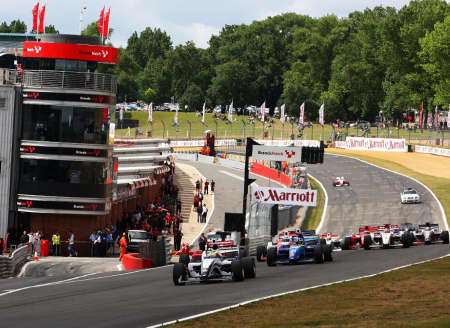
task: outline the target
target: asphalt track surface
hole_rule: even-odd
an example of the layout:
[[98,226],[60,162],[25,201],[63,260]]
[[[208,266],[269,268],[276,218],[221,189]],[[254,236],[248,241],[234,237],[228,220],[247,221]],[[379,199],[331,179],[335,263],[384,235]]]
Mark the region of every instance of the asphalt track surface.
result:
[[[13,279],[0,282],[0,320],[2,327],[20,327],[53,326],[76,327],[86,326],[107,327],[144,327],[181,318],[216,309],[264,296],[366,275],[448,254],[450,249],[448,245],[416,246],[408,249],[375,250],[367,251],[362,250],[348,251],[335,253],[334,263],[268,267],[263,263],[257,264],[257,278],[238,283],[195,284],[177,287],[172,284],[172,270],[171,266],[130,273],[117,273],[93,275],[70,281],[33,288],[14,291],[5,295],[5,290],[12,290],[26,286],[38,281],[33,279],[23,280]],[[242,182],[238,177],[243,175],[238,171],[197,163],[194,165],[207,177],[216,179],[215,209],[210,223],[219,226],[223,223],[223,212],[241,211]],[[396,183],[399,176],[388,177],[385,171],[351,177],[353,191],[359,184],[364,185],[376,179],[387,181],[392,185],[403,187],[402,182]],[[334,191],[330,188],[330,208],[334,204],[333,199],[335,192],[343,194],[341,199],[352,201],[351,190]],[[385,198],[377,198],[377,208],[382,207],[385,201],[389,204],[393,194],[387,193]],[[412,212],[420,215],[434,206],[431,202],[425,209]],[[330,165],[330,175],[346,175],[346,171],[339,174]],[[348,165],[359,166],[352,159]],[[53,281],[52,277],[38,282]],[[333,162],[332,158],[327,157],[326,161]],[[365,199],[359,195],[358,201]],[[358,207],[358,203],[352,203],[354,207]],[[326,187],[328,181],[322,181]],[[322,166],[325,171],[327,163]],[[323,180],[328,179],[324,174]]]
[[[341,236],[357,232],[359,226],[375,224],[399,224],[407,222],[414,223],[437,223],[444,229],[443,219],[438,204],[429,191],[420,184],[410,179],[354,159],[342,156],[326,155],[324,164],[308,166],[308,172],[321,181],[328,194],[328,208],[324,224],[321,231],[335,233]],[[400,193],[407,187],[415,188],[421,195],[421,204],[400,204]],[[350,182],[350,187],[335,187],[331,184],[337,176],[343,177]]]

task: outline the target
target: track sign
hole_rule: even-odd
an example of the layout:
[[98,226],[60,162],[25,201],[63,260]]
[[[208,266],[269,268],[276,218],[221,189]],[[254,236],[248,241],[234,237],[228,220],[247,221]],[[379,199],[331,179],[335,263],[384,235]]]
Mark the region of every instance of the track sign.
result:
[[302,147],[285,147],[257,145],[253,145],[252,157],[257,160],[275,161],[279,162],[284,161],[291,163],[296,163],[301,162],[302,158]]
[[305,189],[279,188],[263,187],[257,187],[253,188],[254,196],[257,202],[268,204],[274,204],[294,206],[304,206],[315,207],[317,200],[317,190]]

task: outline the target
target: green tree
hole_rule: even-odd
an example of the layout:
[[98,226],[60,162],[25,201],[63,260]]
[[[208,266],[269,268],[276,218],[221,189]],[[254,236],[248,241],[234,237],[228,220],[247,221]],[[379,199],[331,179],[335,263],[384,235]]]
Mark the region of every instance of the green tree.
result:
[[6,22],[2,22],[0,25],[0,33],[26,33],[27,29],[27,27],[25,23],[23,21],[19,20],[14,20],[9,23],[9,24]]
[[56,29],[54,25],[49,25],[45,27],[45,33],[48,34],[59,34],[59,31]]
[[179,100],[179,102],[183,109],[187,104],[189,112],[190,111],[197,111],[201,109],[205,98],[204,97],[202,89],[197,85],[193,83],[190,83],[185,90],[182,96]]

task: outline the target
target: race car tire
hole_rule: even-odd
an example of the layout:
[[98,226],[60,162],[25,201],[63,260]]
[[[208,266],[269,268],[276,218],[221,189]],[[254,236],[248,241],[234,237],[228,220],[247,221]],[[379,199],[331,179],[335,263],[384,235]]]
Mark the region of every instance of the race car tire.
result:
[[[186,276],[187,274],[185,265],[182,263],[174,263],[173,270],[173,281],[176,286],[185,285],[185,281],[182,280],[186,280]],[[181,282],[180,280],[181,278]]]
[[186,267],[190,262],[190,258],[188,254],[181,254],[179,258],[179,263],[181,263],[185,265]]
[[270,266],[276,266],[277,264],[277,249],[274,247],[272,247],[267,250],[267,265]]
[[409,233],[410,232],[406,232],[402,235],[401,240],[403,249],[404,248],[409,248],[411,245],[411,237]]
[[231,264],[231,268],[232,276],[233,281],[237,282],[245,280],[244,279],[244,272],[243,265],[241,261],[242,260],[233,260]]
[[352,238],[350,237],[345,237],[344,240],[342,248],[342,250],[350,250],[352,246]]
[[372,243],[372,240],[370,235],[365,235],[363,239],[364,245],[364,249],[366,250],[370,250],[370,247]]
[[256,250],[256,258],[258,262],[263,262],[263,256],[264,258],[267,254],[267,248],[264,246],[258,246]]
[[244,247],[240,247],[239,250],[239,257],[240,259],[244,258],[248,256],[247,251],[248,250]]
[[326,239],[322,238],[320,240],[320,244],[323,245],[327,245],[327,243]]
[[316,247],[314,249],[314,260],[316,264],[323,264],[325,260],[324,257],[324,248],[321,246],[323,245],[316,245]]
[[444,244],[449,244],[449,231],[442,231],[441,234],[441,239]]
[[336,187],[337,185],[337,184],[333,182],[333,186]]
[[324,246],[324,261],[327,262],[331,262],[333,261],[333,257],[332,254],[333,250],[331,245],[328,245]]
[[242,267],[243,265],[244,275],[245,279],[252,279],[256,277],[256,267],[254,259],[250,257],[246,257],[246,258],[241,259]]

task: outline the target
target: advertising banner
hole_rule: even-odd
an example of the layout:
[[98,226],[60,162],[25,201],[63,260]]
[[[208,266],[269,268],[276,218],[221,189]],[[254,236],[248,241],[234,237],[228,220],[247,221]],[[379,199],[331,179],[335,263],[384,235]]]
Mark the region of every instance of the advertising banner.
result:
[[415,152],[419,153],[434,154],[434,155],[450,157],[450,149],[440,148],[425,146],[416,145],[415,148]]
[[320,142],[317,140],[305,140],[301,139],[295,140],[264,140],[260,139],[262,140],[254,140],[258,143],[262,145],[271,146],[290,146],[303,147],[301,146],[310,147],[320,147]]
[[290,206],[304,206],[315,207],[317,200],[317,191],[309,189],[303,189],[281,188],[263,187],[258,186],[253,188],[253,194],[257,202],[267,204],[274,204]]
[[346,149],[357,150],[362,150],[390,152],[407,152],[407,144],[405,139],[399,139],[377,138],[350,137],[346,137]]
[[23,58],[40,58],[63,59],[72,60],[89,61],[113,64],[117,63],[119,54],[118,49],[109,46],[62,43],[40,42],[34,41],[25,41],[23,44]]
[[257,160],[278,161],[284,161],[288,162],[293,163],[301,162],[301,156],[302,154],[301,147],[274,146],[256,145],[253,148],[252,157]]

